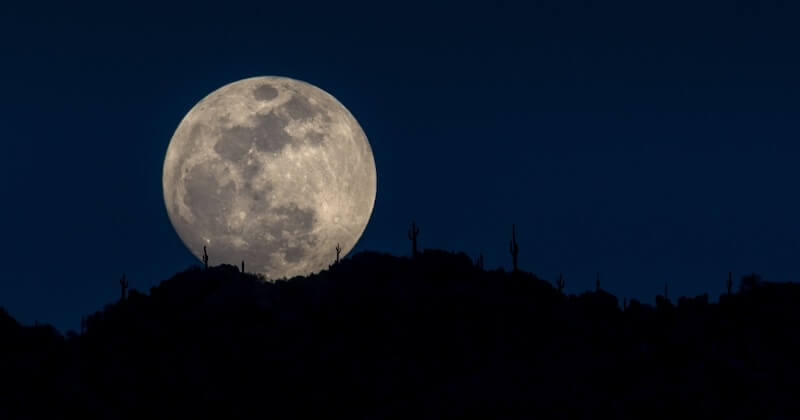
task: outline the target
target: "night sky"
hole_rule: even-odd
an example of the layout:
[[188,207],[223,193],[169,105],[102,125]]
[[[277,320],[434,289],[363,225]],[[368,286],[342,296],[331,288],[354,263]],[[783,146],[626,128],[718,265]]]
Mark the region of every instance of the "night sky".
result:
[[671,296],[722,293],[729,270],[737,277],[753,271],[772,281],[800,280],[800,200],[797,193],[800,118],[800,29],[797,1],[650,1],[609,2],[561,0],[440,5],[373,2],[361,5],[332,2],[285,4],[215,2],[213,6],[161,2],[156,6],[35,4],[26,10],[4,3],[0,8],[2,153],[0,157],[2,241],[0,247],[0,304],[23,323],[47,322],[63,330],[78,329],[80,318],[119,297],[118,279],[125,271],[133,288],[143,291],[197,262],[179,239],[168,219],[162,196],[162,162],[173,131],[191,106],[216,88],[239,79],[261,75],[289,76],[319,86],[338,98],[359,121],[371,142],[378,173],[378,191],[372,218],[354,252],[372,250],[407,256],[411,249],[405,232],[412,218],[421,226],[420,247],[485,254],[487,268],[510,267],[508,244],[512,222],[517,224],[521,268],[550,281],[563,271],[568,293],[594,288],[594,272],[600,272],[603,288],[621,297],[635,297],[650,303],[668,280]]

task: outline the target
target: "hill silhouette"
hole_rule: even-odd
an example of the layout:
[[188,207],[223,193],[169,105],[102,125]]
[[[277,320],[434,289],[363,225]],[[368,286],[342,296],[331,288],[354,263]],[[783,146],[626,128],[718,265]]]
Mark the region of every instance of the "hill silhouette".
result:
[[276,418],[340,417],[357,418],[667,418],[703,416],[709,418],[788,418],[800,413],[793,389],[799,389],[800,285],[767,283],[754,275],[743,278],[739,290],[710,304],[706,295],[679,299],[676,304],[660,295],[654,307],[634,300],[623,304],[602,289],[569,296],[529,272],[483,271],[464,254],[425,250],[412,259],[368,252],[345,259],[319,274],[271,283],[231,265],[187,269],[144,293],[132,289],[127,297],[87,317],[84,331],[63,336],[50,326],[22,326],[0,309],[0,418],[141,418],[147,416],[190,418],[242,418],[254,415]]

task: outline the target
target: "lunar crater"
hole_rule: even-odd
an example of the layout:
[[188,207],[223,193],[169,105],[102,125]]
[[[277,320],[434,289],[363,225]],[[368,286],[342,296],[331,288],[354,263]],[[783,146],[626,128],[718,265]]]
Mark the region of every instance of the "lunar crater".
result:
[[253,94],[256,99],[262,101],[270,101],[278,96],[278,90],[267,84],[259,86],[253,90]]

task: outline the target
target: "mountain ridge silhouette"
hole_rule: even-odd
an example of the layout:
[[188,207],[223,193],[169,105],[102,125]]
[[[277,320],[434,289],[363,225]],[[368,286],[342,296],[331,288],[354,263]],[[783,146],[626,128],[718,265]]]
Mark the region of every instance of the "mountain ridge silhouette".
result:
[[601,289],[570,296],[529,272],[480,269],[466,254],[426,249],[411,258],[373,252],[358,253],[317,274],[267,283],[260,275],[241,273],[237,266],[192,267],[151,288],[147,294],[132,289],[126,297],[86,317],[85,331],[63,335],[48,325],[22,326],[0,309],[0,418],[139,418],[144,415],[240,418],[259,412],[283,419],[346,415],[356,418],[544,417],[549,418],[672,418],[686,415],[785,418],[800,412],[790,389],[800,384],[800,364],[797,359],[800,284],[763,282],[757,275],[744,276],[738,291],[710,304],[707,295],[679,298],[676,304],[659,295],[654,306],[632,300],[621,307],[617,297]]

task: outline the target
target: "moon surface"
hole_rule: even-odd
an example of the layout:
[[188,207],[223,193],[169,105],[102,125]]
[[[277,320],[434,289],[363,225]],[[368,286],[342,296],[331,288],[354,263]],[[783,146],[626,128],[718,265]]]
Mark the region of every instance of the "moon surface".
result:
[[169,217],[180,238],[196,257],[202,258],[203,246],[207,246],[210,264],[236,264],[245,261],[247,271],[259,272],[271,279],[304,275],[322,270],[335,260],[337,243],[341,248],[342,257],[353,248],[366,227],[374,206],[377,178],[374,159],[367,137],[352,114],[330,94],[310,84],[289,78],[268,76],[244,79],[224,86],[211,93],[195,105],[179,124],[168,147],[163,168],[163,194]]

